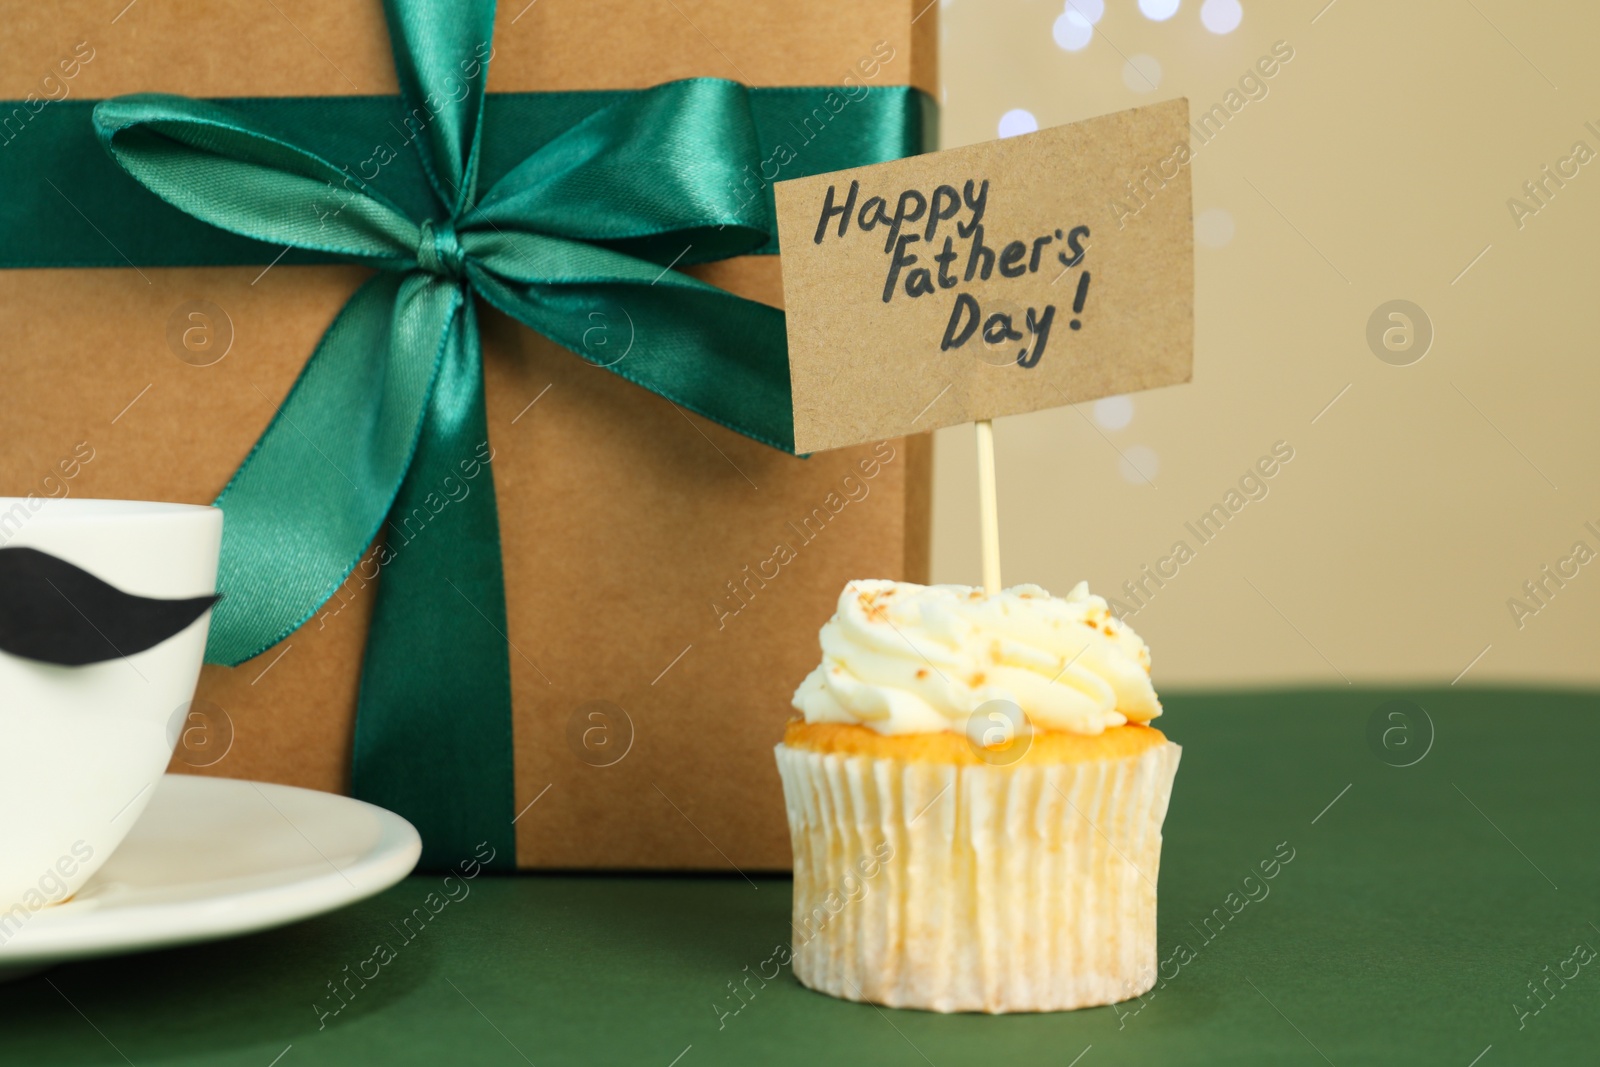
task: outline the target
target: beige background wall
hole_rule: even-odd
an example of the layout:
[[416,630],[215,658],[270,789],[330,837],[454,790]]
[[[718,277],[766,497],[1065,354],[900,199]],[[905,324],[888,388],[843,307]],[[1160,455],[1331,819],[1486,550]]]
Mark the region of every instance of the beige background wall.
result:
[[[1185,0],[1168,22],[1149,21],[1131,0],[1109,0],[1086,48],[1067,52],[1052,37],[1062,6],[1049,0],[950,0],[942,5],[945,145],[991,139],[1008,110],[1027,109],[1043,127],[1185,94],[1195,114],[1216,104],[1280,40],[1295,54],[1195,157],[1197,343],[1193,384],[1132,396],[1130,421],[1091,405],[1004,419],[996,424],[1005,578],[1063,592],[1080,577],[1110,596],[1185,539],[1196,553],[1131,621],[1153,645],[1158,682],[1168,685],[1406,680],[1470,682],[1600,683],[1600,561],[1583,567],[1518,626],[1507,603],[1527,582],[1571,555],[1577,540],[1600,553],[1600,475],[1597,471],[1600,297],[1600,157],[1577,170],[1519,229],[1506,201],[1555,166],[1581,141],[1600,154],[1600,72],[1593,59],[1600,9],[1590,4],[1501,0],[1251,2],[1236,30],[1219,36],[1202,27],[1199,0]],[[973,432],[964,426],[937,435],[934,579],[978,582]],[[1368,316],[1392,298],[1419,304],[1436,332],[1427,356],[1407,367],[1381,363],[1366,342]],[[1186,528],[1280,440],[1295,455],[1210,543],[1202,546]]]

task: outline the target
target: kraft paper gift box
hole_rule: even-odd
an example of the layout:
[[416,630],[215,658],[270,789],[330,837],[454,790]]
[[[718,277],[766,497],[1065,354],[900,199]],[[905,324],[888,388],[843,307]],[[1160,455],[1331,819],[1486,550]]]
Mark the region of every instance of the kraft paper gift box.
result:
[[[441,521],[492,478],[504,575],[504,634],[488,611],[411,620],[418,654],[448,639],[508,645],[514,785],[482,826],[458,819],[445,841],[501,841],[520,867],[779,870],[791,865],[781,791],[771,758],[795,686],[814,663],[816,632],[846,580],[865,576],[926,581],[930,445],[918,437],[797,458],[740,435],[598,367],[629,342],[630,322],[603,306],[580,325],[589,361],[478,301],[488,438],[462,453],[455,478],[387,530],[303,626],[239,666],[207,666],[172,769],[347,792],[364,651],[386,560],[403,551],[446,562],[456,547]],[[361,98],[399,92],[384,12],[380,4],[100,3],[64,8],[6,0],[7,46],[0,77],[0,167],[10,206],[0,207],[0,336],[5,337],[6,445],[0,452],[0,493],[209,502],[217,497],[276,414],[331,321],[373,270],[224,236],[165,207],[140,224],[128,203],[152,198],[129,179],[102,191],[82,176],[108,163],[92,132],[57,144],[52,123],[91,123],[93,102],[133,92],[250,99],[293,131],[294,111],[272,112],[276,97],[328,97],[355,116],[328,142],[351,146],[344,163],[361,168],[387,142],[414,156],[401,127],[363,128]],[[498,95],[640,89],[683,78],[729,78],[757,88],[799,87],[763,98],[763,157],[745,172],[747,195],[770,198],[770,181],[916,151],[930,123],[924,94],[935,91],[935,7],[924,0],[593,2],[543,0],[503,5],[495,16],[483,151],[491,155]],[[881,95],[909,85],[901,147],[880,157],[844,158],[828,138]],[[782,306],[778,256],[741,255],[687,268],[687,272],[747,298]],[[442,701],[429,733],[405,737],[408,760],[447,748],[455,725],[507,714],[464,697]],[[0,515],[0,543],[26,517]],[[427,835],[441,812],[410,812]],[[451,862],[436,838],[429,861]]]

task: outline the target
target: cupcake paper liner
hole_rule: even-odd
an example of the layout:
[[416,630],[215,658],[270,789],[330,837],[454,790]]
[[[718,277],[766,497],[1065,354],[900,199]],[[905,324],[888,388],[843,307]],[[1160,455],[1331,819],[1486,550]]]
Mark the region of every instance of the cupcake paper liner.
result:
[[1053,1011],[1113,1003],[1148,992],[1156,977],[1156,894],[1162,827],[1181,750],[1168,741],[1129,758],[1003,767],[954,765],[809,751],[780,744],[776,749],[794,849],[793,967],[797,978],[808,987],[845,999],[944,1012]]

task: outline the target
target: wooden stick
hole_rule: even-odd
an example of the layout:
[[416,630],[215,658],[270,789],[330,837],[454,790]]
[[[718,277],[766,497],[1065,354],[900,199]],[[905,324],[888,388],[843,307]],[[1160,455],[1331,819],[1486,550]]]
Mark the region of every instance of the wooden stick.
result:
[[977,447],[980,517],[980,535],[983,583],[986,593],[993,595],[1001,592],[1001,573],[998,537],[998,511],[992,421],[979,419],[975,424]]

